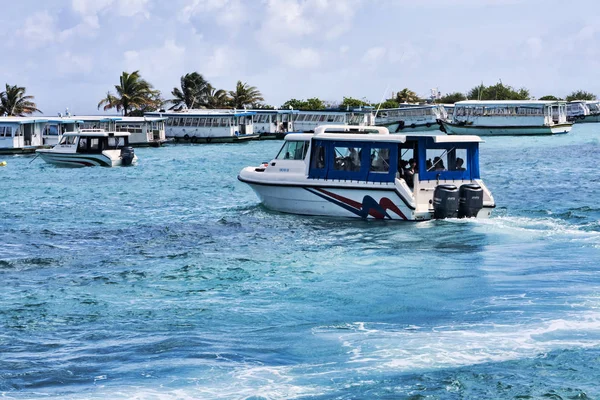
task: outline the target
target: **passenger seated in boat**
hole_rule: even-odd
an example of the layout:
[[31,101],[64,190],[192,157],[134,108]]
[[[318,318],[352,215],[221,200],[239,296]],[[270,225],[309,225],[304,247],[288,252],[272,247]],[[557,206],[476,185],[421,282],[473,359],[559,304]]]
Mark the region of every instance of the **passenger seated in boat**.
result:
[[415,160],[411,158],[408,162],[408,166],[409,167],[404,170],[404,178],[407,183],[408,186],[412,188],[413,187],[414,179],[414,175],[416,171],[416,162]]
[[406,177],[405,170],[407,169],[408,161],[400,159],[399,158],[398,165],[398,170],[396,176],[400,179],[405,179],[406,181]]
[[82,150],[86,149],[87,145],[87,139],[85,138],[80,138],[78,146],[80,150]]
[[376,158],[372,161],[371,170],[375,171],[384,172],[389,171],[389,157],[386,150],[385,149],[381,149],[377,154]]
[[427,171],[431,171],[433,169],[433,165],[431,159],[427,159],[429,160],[426,160],[426,169]]
[[465,168],[463,167],[464,161],[462,158],[458,158],[457,157],[456,162],[455,170],[460,171],[465,171]]
[[444,168],[443,160],[439,157],[434,157],[433,163],[433,167],[435,171],[445,171],[445,166]]
[[360,171],[361,164],[360,161],[360,157],[356,149],[351,147],[350,149],[349,147],[348,164],[348,170],[353,171]]

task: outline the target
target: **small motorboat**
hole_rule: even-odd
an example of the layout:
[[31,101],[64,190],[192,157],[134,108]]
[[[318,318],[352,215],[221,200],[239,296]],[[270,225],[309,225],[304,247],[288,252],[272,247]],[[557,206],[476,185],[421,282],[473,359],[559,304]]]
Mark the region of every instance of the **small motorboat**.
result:
[[[419,135],[412,136],[396,134],[390,135],[386,127],[331,125],[317,127],[314,134],[288,134],[276,158],[257,167],[245,167],[237,178],[251,187],[265,207],[275,211],[305,215],[417,221],[458,217],[488,218],[495,205],[494,199],[480,177],[479,160],[479,143],[484,142],[477,136]],[[379,134],[367,134],[374,130]]]
[[132,147],[128,145],[129,132],[110,132],[98,129],[82,129],[77,132],[68,132],[63,134],[61,139],[57,145],[50,149],[39,149],[35,152],[46,162],[60,166],[74,167],[97,166],[113,167],[116,166],[127,166],[137,163],[137,158]]

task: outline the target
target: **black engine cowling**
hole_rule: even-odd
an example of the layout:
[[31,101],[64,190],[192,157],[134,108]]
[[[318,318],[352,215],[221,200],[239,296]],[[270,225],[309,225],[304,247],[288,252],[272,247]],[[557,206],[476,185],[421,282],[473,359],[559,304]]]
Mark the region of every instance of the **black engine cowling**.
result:
[[433,197],[434,217],[435,219],[456,218],[459,204],[459,193],[457,188],[455,185],[443,184],[436,186]]
[[123,147],[120,154],[122,161],[122,165],[125,166],[131,165],[133,161],[134,157],[134,149],[131,147]]
[[483,207],[483,189],[477,184],[465,184],[460,186],[458,217],[461,218],[465,218],[476,217],[478,213]]

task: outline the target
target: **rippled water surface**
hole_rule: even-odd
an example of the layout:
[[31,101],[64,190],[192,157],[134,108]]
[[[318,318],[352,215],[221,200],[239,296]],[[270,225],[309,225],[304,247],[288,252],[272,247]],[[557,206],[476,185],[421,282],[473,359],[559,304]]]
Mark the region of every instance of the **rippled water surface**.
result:
[[481,149],[482,175],[499,206],[490,220],[455,220],[414,223],[340,220],[279,214],[262,209],[251,189],[235,179],[240,169],[272,158],[282,143],[274,141],[213,145],[180,145],[154,149],[135,149],[141,161],[133,168],[58,169],[30,156],[3,156],[8,163],[0,172],[0,395],[9,398],[267,399],[444,398],[530,398],[569,399],[600,398],[600,185],[597,167],[600,154],[600,124],[576,125],[570,134],[560,136],[487,138]]

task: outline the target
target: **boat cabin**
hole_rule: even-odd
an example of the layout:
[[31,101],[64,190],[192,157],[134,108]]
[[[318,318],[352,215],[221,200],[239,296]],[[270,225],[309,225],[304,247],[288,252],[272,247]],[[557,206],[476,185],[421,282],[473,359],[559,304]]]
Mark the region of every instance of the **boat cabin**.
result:
[[291,110],[287,109],[277,110],[267,110],[257,109],[255,110],[248,110],[257,113],[251,118],[253,119],[254,131],[262,136],[284,134],[294,131],[294,125],[293,121],[299,110]]
[[61,139],[56,148],[57,150],[61,149],[74,148],[76,153],[95,154],[100,154],[106,150],[117,150],[129,146],[129,141],[130,133],[126,132],[110,132],[100,129],[82,129],[78,132],[68,132],[63,134]]
[[45,145],[56,145],[63,133],[91,129],[99,129],[111,132],[128,132],[131,134],[129,139],[130,145],[141,146],[150,146],[159,145],[166,141],[165,132],[165,122],[167,118],[157,117],[134,117],[106,116],[71,116],[67,117],[58,117],[50,118],[44,130],[43,136]]
[[371,110],[350,110],[346,111],[342,110],[313,110],[309,111],[299,111],[295,117],[294,122],[294,127],[297,132],[314,132],[318,126],[329,125],[342,125],[365,126],[369,126],[374,125],[374,118]]
[[23,151],[28,148],[34,149],[43,146],[42,133],[47,120],[45,119],[30,117],[0,117],[0,151],[5,152],[18,152]]
[[509,126],[513,125],[526,126],[550,126],[556,124],[565,124],[567,121],[567,106],[565,101],[514,101],[510,100],[502,101],[484,101],[468,100],[455,103],[455,107],[453,115],[453,122],[457,124],[461,123],[490,126]]
[[[297,134],[289,134],[275,160],[303,160],[305,165],[299,167],[306,170],[309,179],[374,182],[394,182],[396,178],[404,179],[409,187],[414,186],[411,180],[413,172],[419,181],[467,181],[479,179],[478,147],[481,139],[472,136],[460,137],[451,137],[443,135],[419,136],[389,135],[359,135],[348,133],[325,133],[317,135]],[[410,161],[416,164],[410,178],[406,171],[410,168]]]
[[253,118],[257,113],[253,111],[219,110],[183,110],[185,111],[155,112],[146,113],[146,117],[162,117],[167,118],[166,123],[166,137],[187,140],[194,142],[203,140],[208,142],[214,139],[221,141],[231,141],[241,139],[253,138],[258,136],[255,132],[253,124]]

